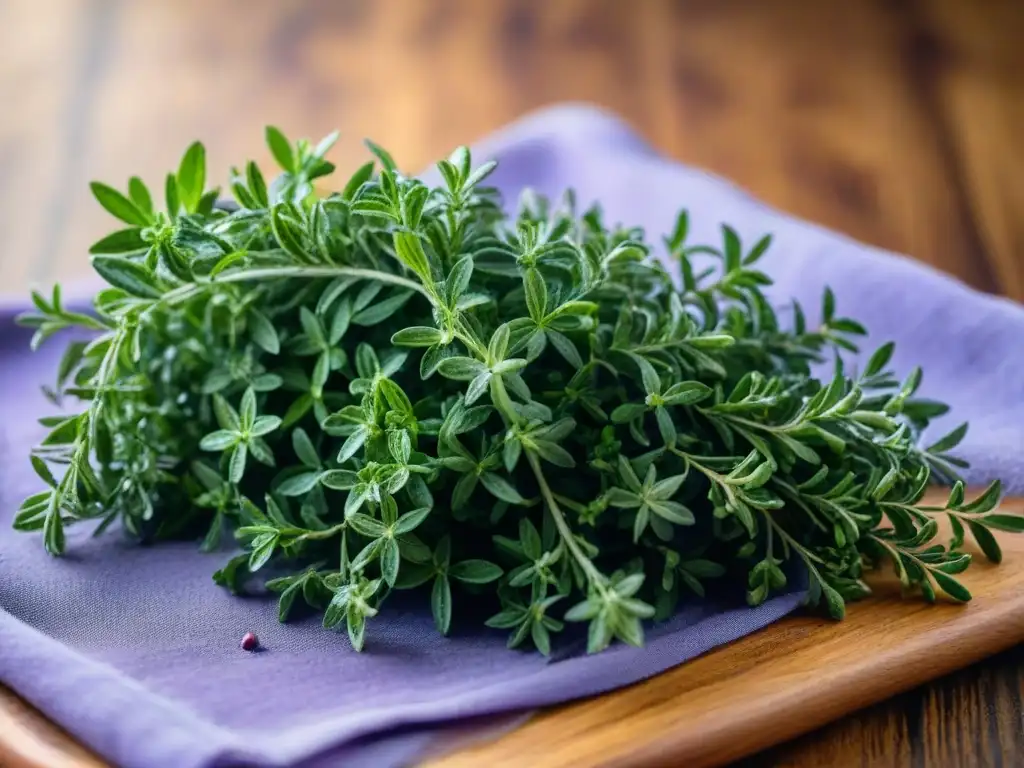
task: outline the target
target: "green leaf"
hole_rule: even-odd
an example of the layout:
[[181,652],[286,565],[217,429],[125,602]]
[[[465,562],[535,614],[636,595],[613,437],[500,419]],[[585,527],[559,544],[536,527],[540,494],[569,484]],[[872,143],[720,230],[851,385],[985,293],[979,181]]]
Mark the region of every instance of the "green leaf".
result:
[[841,332],[859,335],[866,335],[867,331],[863,325],[848,318],[834,319],[830,324],[830,328]]
[[239,440],[239,436],[236,432],[224,430],[218,430],[203,437],[200,442],[200,449],[207,451],[222,451],[232,447],[237,444]]
[[398,577],[400,561],[400,554],[398,542],[394,539],[388,539],[385,543],[381,555],[381,575],[385,582],[390,586],[394,586]]
[[930,574],[940,588],[952,599],[959,602],[969,602],[972,597],[970,591],[954,577],[933,569],[929,571]]
[[333,131],[322,139],[313,150],[313,156],[322,159],[332,147],[333,147],[340,135],[338,130]]
[[665,408],[659,406],[655,411],[656,420],[661,438],[666,447],[671,448],[675,446],[677,438],[677,432],[674,423]]
[[349,588],[342,588],[335,593],[325,612],[322,624],[324,628],[330,629],[335,627],[346,619],[349,597]]
[[248,256],[248,252],[244,250],[232,252],[221,258],[211,270],[209,276],[212,278],[229,267],[244,259]]
[[461,381],[470,381],[482,373],[486,372],[485,366],[476,359],[467,357],[448,357],[441,361],[437,369],[440,374],[446,378]]
[[642,383],[647,394],[660,394],[662,385],[660,378],[652,365],[645,359],[636,354],[632,356],[640,370]]
[[744,266],[748,266],[757,262],[767,251],[771,244],[773,237],[769,234],[764,236],[755,244],[744,258],[743,261]]
[[491,377],[491,373],[487,371],[483,371],[472,380],[467,388],[465,399],[466,405],[471,405],[479,399],[487,390]]
[[531,624],[531,638],[538,651],[545,656],[549,656],[551,652],[550,639],[547,628],[541,622],[535,622]]
[[297,170],[296,163],[296,159],[291,144],[284,135],[278,128],[271,126],[266,126],[265,133],[266,142],[273,156],[280,167],[284,170],[294,174]]
[[49,469],[45,461],[40,457],[33,454],[30,458],[31,463],[38,476],[49,486],[54,489],[57,485],[57,482],[52,473]]
[[346,518],[348,524],[363,536],[373,539],[379,539],[387,534],[387,529],[382,522],[360,512],[356,512]]
[[[975,514],[987,513],[997,506],[1002,493],[1002,487],[1001,482],[997,480],[991,483],[982,494],[970,503],[958,506],[960,511]],[[991,521],[992,515],[985,519]]]
[[829,615],[833,618],[839,620],[845,616],[845,602],[839,592],[824,582],[820,582],[820,587],[825,599]]
[[647,406],[641,403],[625,403],[618,406],[612,411],[611,420],[616,424],[628,423],[646,412]]
[[480,482],[495,497],[510,504],[519,505],[524,504],[525,500],[513,486],[506,480],[499,475],[491,472],[486,472],[480,476]]
[[255,162],[249,161],[246,167],[246,179],[248,184],[248,188],[257,206],[265,209],[269,207],[269,199],[268,192],[264,177]]
[[159,298],[162,294],[156,276],[149,271],[144,265],[119,256],[109,255],[95,255],[91,258],[94,270],[111,285],[121,289],[130,294],[142,298]]
[[253,340],[259,346],[270,354],[277,355],[280,351],[280,343],[278,333],[274,326],[264,314],[255,308],[250,308],[247,315]]
[[291,476],[285,480],[276,488],[276,492],[283,496],[301,496],[306,494],[313,490],[319,483],[320,476],[320,472],[305,472]]
[[835,297],[831,287],[826,287],[823,298],[822,320],[827,324],[833,321],[835,310]]
[[319,476],[319,480],[320,484],[327,488],[335,490],[350,490],[356,487],[360,481],[357,473],[347,470],[334,469],[326,471]]
[[491,337],[488,347],[488,356],[495,364],[504,361],[507,356],[510,333],[508,324],[504,323],[497,328]]
[[602,611],[592,619],[588,629],[588,639],[587,650],[588,654],[593,654],[602,651],[608,647],[613,637],[614,630],[607,620],[607,614]]
[[519,536],[522,549],[528,558],[532,560],[536,560],[540,558],[542,553],[542,544],[540,536],[535,526],[527,517],[521,519],[519,526]]
[[986,526],[993,529],[1013,533],[1019,533],[1024,532],[1024,516],[996,513],[998,514],[988,514],[980,521]]
[[566,336],[554,330],[548,330],[546,333],[547,338],[563,358],[567,362],[575,369],[579,369],[583,367],[584,363],[583,359],[574,343]]
[[197,212],[205,184],[205,172],[206,168],[205,147],[199,142],[194,142],[187,150],[182,159],[176,176],[178,193],[182,204],[189,213]]
[[414,291],[400,291],[383,301],[375,303],[359,312],[353,316],[351,322],[357,325],[364,326],[377,325],[393,315],[405,305],[414,295]]
[[559,445],[551,441],[534,439],[532,442],[532,449],[545,461],[559,467],[569,469],[574,468],[576,463],[571,454],[565,449]]
[[403,514],[397,521],[394,528],[394,534],[399,535],[409,533],[418,527],[427,517],[432,509],[425,507]]
[[677,406],[691,405],[700,402],[710,396],[713,390],[704,383],[696,381],[683,381],[670,386],[664,393],[663,398],[666,405]]
[[228,478],[230,482],[237,484],[241,482],[244,475],[248,452],[247,444],[238,442],[231,450],[228,467]]
[[969,425],[965,422],[954,429],[949,433],[925,449],[929,453],[945,453],[958,445],[966,435]]
[[148,244],[142,239],[142,229],[138,227],[132,227],[117,231],[103,238],[92,245],[89,249],[90,254],[117,254],[138,252],[148,248]]
[[539,324],[546,316],[547,306],[547,290],[543,278],[538,270],[534,268],[526,269],[523,279],[526,301],[530,317]]
[[891,359],[894,351],[895,346],[893,342],[888,342],[880,347],[873,353],[865,367],[864,376],[869,377],[877,375],[882,372]]
[[252,543],[252,548],[248,563],[248,567],[249,571],[254,573],[265,565],[271,558],[278,543],[278,535],[275,533],[267,533],[259,536]]
[[128,198],[113,188],[99,182],[91,182],[90,187],[94,195],[103,208],[117,218],[131,225],[142,227],[147,226],[150,222],[149,217],[142,211]]
[[677,502],[669,501],[658,501],[649,503],[651,511],[666,520],[677,525],[686,526],[693,525],[695,521],[695,516],[688,508]]
[[502,568],[488,561],[477,559],[472,559],[459,562],[452,565],[449,570],[449,575],[462,582],[474,584],[485,584],[495,581],[503,575]]
[[364,445],[369,435],[369,430],[365,425],[361,425],[347,438],[339,452],[337,459],[338,463],[343,463],[353,457],[358,450]]
[[391,455],[399,464],[408,464],[411,453],[411,442],[408,431],[403,430],[398,431],[393,431],[388,434],[388,447]]
[[303,582],[297,581],[281,593],[278,603],[278,618],[279,622],[284,623],[287,621],[295,600],[298,595],[302,590],[303,586]]
[[181,206],[176,177],[173,173],[169,173],[166,177],[165,186],[165,195],[168,212],[172,219],[176,218],[179,212]]
[[278,429],[281,423],[280,417],[269,415],[264,415],[256,417],[250,430],[251,437],[262,437]]
[[649,493],[650,497],[659,500],[665,500],[670,499],[676,494],[687,477],[685,473],[658,480],[652,487]]
[[510,629],[517,626],[523,621],[525,614],[521,608],[516,607],[514,608],[506,609],[491,617],[485,622],[486,626],[499,629]]
[[247,431],[251,429],[254,423],[257,412],[257,407],[255,393],[252,388],[248,388],[242,396],[239,414],[240,424],[243,431]]
[[728,225],[723,225],[725,267],[726,272],[732,272],[738,270],[741,265],[741,246],[739,237],[735,230]]
[[450,628],[452,604],[451,590],[449,580],[445,574],[439,572],[434,580],[431,598],[431,609],[437,630],[443,635],[447,636]]
[[280,247],[301,262],[308,261],[307,248],[302,231],[286,214],[287,207],[279,204],[272,209],[270,220],[272,232]]
[[343,190],[341,194],[342,199],[346,201],[351,201],[360,187],[372,177],[374,166],[373,160],[361,166],[350,178]]
[[459,259],[452,268],[446,281],[445,290],[447,303],[450,307],[455,305],[458,300],[466,291],[472,277],[474,261],[472,256],[468,255]]
[[395,333],[391,338],[391,343],[397,346],[420,347],[429,347],[439,343],[443,340],[443,335],[441,331],[431,327],[418,326],[403,329]]
[[1002,560],[1002,552],[1000,546],[995,538],[982,522],[971,520],[967,520],[969,528],[975,540],[978,544],[986,558],[991,562],[999,564]]
[[48,553],[55,556],[63,554],[65,549],[65,537],[63,521],[60,514],[59,509],[52,509],[46,515],[44,519],[43,530],[43,535],[45,548]]
[[489,176],[497,167],[497,161],[491,160],[482,164],[472,171],[464,178],[463,189],[469,189],[476,186]]
[[568,621],[574,622],[591,620],[597,616],[601,609],[601,603],[597,600],[592,598],[577,604],[567,611],[564,618]]
[[129,181],[129,197],[138,209],[147,215],[151,217],[154,211],[152,199],[149,191],[142,179],[137,176],[132,176]]
[[386,170],[393,172],[398,169],[391,155],[381,147],[369,139],[365,139],[364,143],[370,151],[381,163]]
[[398,258],[402,263],[416,274],[423,281],[427,283],[432,281],[431,271],[428,259],[419,238],[415,233],[407,231],[396,231],[393,236],[395,251]]

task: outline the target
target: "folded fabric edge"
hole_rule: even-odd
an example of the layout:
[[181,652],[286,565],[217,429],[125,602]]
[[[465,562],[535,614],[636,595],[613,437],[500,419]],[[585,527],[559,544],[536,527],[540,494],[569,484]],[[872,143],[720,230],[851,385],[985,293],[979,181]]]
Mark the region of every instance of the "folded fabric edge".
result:
[[[270,737],[254,734],[255,743],[287,764],[304,758],[312,744],[320,744],[316,752],[331,750],[341,744],[377,733],[383,728],[437,725],[456,722],[469,717],[493,716],[561,704],[612,691],[644,680],[686,663],[715,649],[761,630],[790,614],[803,604],[806,592],[801,590],[773,598],[754,608],[743,606],[715,613],[691,625],[650,639],[642,650],[618,644],[603,653],[621,660],[607,676],[586,674],[586,667],[601,657],[577,657],[545,666],[533,674],[512,681],[504,680],[446,698],[361,711],[357,716],[346,715],[344,726],[325,718],[319,723],[296,727]],[[742,630],[714,640],[702,630],[725,618],[746,619]],[[501,704],[495,704],[491,696],[496,689],[501,689]],[[571,686],[575,695],[567,699],[564,692]]]
[[[0,643],[5,659],[3,683],[98,754],[121,765],[131,765],[134,759],[142,759],[147,766],[167,765],[166,756],[174,755],[180,768],[209,765],[206,743],[219,742],[222,746],[228,733],[207,723],[107,665],[86,656],[0,610]],[[230,746],[237,754],[255,757],[240,739]],[[87,699],[89,703],[85,719],[81,703]],[[154,710],[161,716],[158,720],[152,716]]]
[[[687,628],[682,647],[679,632],[667,633],[650,641],[644,649],[617,646],[604,653],[622,658],[609,677],[585,676],[586,685],[579,687],[579,667],[595,657],[578,658],[543,667],[534,674],[511,682],[506,680],[444,698],[349,713],[323,714],[316,724],[297,726],[272,734],[240,732],[210,724],[177,703],[151,691],[125,675],[66,646],[0,610],[0,645],[8,662],[3,683],[104,758],[128,767],[221,768],[240,765],[274,768],[296,764],[336,750],[358,739],[378,736],[385,739],[387,729],[455,725],[467,719],[522,714],[530,710],[600,694],[652,677],[768,626],[796,610],[804,599],[803,591],[776,597],[755,608],[742,607],[714,614]],[[701,628],[714,620],[743,615],[744,629],[713,640]],[[459,747],[461,743],[450,744],[432,743],[431,754],[445,754]],[[80,703],[85,696],[91,703],[84,723]],[[563,695],[571,681],[577,693],[570,700]],[[501,703],[496,704],[492,693],[501,689]]]

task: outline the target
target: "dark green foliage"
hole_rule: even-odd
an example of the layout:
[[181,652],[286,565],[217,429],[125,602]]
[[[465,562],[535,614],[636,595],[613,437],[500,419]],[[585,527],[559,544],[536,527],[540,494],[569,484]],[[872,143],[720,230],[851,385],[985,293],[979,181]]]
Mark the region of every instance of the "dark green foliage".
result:
[[[26,500],[14,523],[19,530],[40,530],[51,555],[64,551],[64,526],[84,520],[119,523],[140,540],[193,535],[211,552],[231,533],[245,550],[214,574],[216,583],[235,591],[272,566],[282,622],[304,604],[323,613],[324,627],[345,627],[355,648],[363,646],[366,625],[392,590],[420,588],[441,633],[448,633],[465,593],[493,604],[488,626],[509,630],[511,648],[529,643],[546,655],[567,622],[586,622],[592,653],[617,640],[640,646],[645,620],[670,616],[681,595],[703,595],[709,581],[745,586],[752,605],[786,589],[792,562],[810,575],[810,602],[839,618],[846,602],[867,594],[863,571],[891,562],[909,591],[970,599],[956,577],[971,561],[961,550],[968,530],[990,560],[1002,556],[990,530],[1020,531],[1024,519],[998,512],[999,484],[968,504],[952,454],[966,427],[923,449],[918,436],[943,406],[915,398],[920,370],[899,383],[887,369],[893,345],[882,346],[858,374],[845,368],[841,356],[865,329],[839,314],[831,290],[823,296],[820,324],[811,328],[800,305],[777,314],[761,291],[771,280],[759,267],[771,237],[747,248],[727,225],[720,246],[689,246],[687,215],[681,213],[664,245],[681,270],[680,285],[651,256],[641,230],[606,226],[599,208],[578,212],[571,194],[557,204],[527,193],[513,217],[503,214],[495,191],[482,185],[494,164],[474,168],[464,147],[438,165],[444,184],[433,189],[400,173],[388,152],[368,142],[376,160],[357,169],[340,193],[318,198],[310,183],[334,170],[324,157],[335,136],[314,147],[269,127],[266,140],[283,171],[268,184],[254,162],[230,174],[237,209],[215,209],[202,145],[194,143],[165,184],[166,212],[154,211],[153,195],[134,177],[125,193],[94,183],[99,202],[127,226],[92,246],[94,268],[111,285],[95,296],[93,316],[68,312],[57,289],[21,321],[37,329],[34,345],[66,327],[85,326],[95,337],[68,345],[53,397],[85,403],[79,415],[43,420],[52,432],[33,452],[32,464],[47,488]],[[953,483],[947,504],[927,507],[920,501],[932,476]],[[935,543],[939,515],[949,516],[955,540]],[[831,378],[815,379],[812,364],[832,361]]]

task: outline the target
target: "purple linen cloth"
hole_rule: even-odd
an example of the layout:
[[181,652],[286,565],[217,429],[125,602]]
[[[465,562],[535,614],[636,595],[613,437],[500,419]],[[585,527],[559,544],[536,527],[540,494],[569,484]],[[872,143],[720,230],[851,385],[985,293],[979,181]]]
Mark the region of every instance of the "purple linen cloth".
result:
[[[692,604],[669,623],[651,630],[645,650],[617,646],[591,658],[570,647],[553,661],[504,649],[504,635],[456,623],[452,638],[437,637],[428,612],[395,603],[368,630],[366,652],[354,654],[346,637],[321,630],[315,619],[281,626],[269,599],[233,597],[213,585],[209,576],[224,556],[200,554],[191,542],[138,548],[111,534],[93,540],[83,528],[70,528],[66,558],[48,559],[37,536],[11,533],[10,520],[22,497],[38,489],[25,455],[40,431],[34,419],[49,411],[37,388],[51,380],[59,351],[57,344],[30,355],[26,334],[12,327],[13,306],[0,312],[0,536],[0,679],[105,758],[128,768],[225,768],[229,766],[402,765],[451,746],[455,739],[514,726],[524,711],[608,690],[649,677],[774,622],[797,607],[801,594],[783,595],[756,609],[729,603]],[[502,161],[494,178],[511,204],[524,185],[554,196],[573,185],[583,205],[600,199],[610,220],[643,226],[654,243],[671,227],[678,207],[690,208],[693,242],[717,242],[720,223],[731,223],[746,241],[772,231],[776,242],[764,265],[777,281],[776,297],[796,296],[813,313],[826,282],[834,287],[841,312],[867,322],[872,344],[896,340],[895,366],[901,373],[920,363],[926,370],[922,394],[951,402],[954,411],[936,426],[937,433],[967,418],[973,425],[959,453],[973,463],[968,479],[978,482],[1001,476],[1014,493],[1024,489],[1024,311],[1016,304],[980,294],[925,267],[773,211],[722,180],[663,159],[619,121],[591,107],[565,106],[531,115],[478,145],[474,156]],[[258,633],[266,650],[252,655],[237,650],[238,639],[249,629]]]

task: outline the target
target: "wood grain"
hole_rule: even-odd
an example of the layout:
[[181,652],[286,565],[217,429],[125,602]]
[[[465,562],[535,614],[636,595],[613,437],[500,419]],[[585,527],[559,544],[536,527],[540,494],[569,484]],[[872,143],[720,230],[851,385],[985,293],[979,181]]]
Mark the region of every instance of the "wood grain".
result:
[[6,768],[106,768],[107,764],[73,740],[67,732],[50,722],[37,710],[25,702],[7,688],[0,686],[0,764]]
[[51,0],[43,14],[33,0],[10,0],[0,5],[0,95],[6,108],[0,132],[0,290],[22,290],[30,283],[72,278],[87,272],[87,246],[113,225],[88,194],[87,181],[97,178],[121,184],[134,172],[158,184],[191,140],[203,138],[217,179],[246,158],[269,161],[260,132],[266,122],[278,123],[290,133],[315,137],[339,127],[343,136],[332,157],[344,169],[364,157],[361,141],[367,135],[390,148],[408,170],[417,170],[448,151],[542,105],[568,100],[596,102],[621,114],[665,154],[728,176],[777,207],[933,264],[983,290],[1024,298],[1023,144],[1024,124],[1024,9],[1015,0],[933,0],[818,2],[795,0],[649,0],[624,4],[613,0],[505,0],[483,3],[466,0],[316,0],[293,4],[262,0]]
[[[975,598],[967,606],[900,599],[898,584],[890,575],[873,577],[874,597],[851,607],[845,620],[837,623],[809,616],[794,616],[637,685],[596,698],[552,709],[501,738],[431,761],[427,768],[518,768],[566,768],[578,766],[715,766],[742,758],[1021,643],[1024,638],[1024,537],[999,535],[1007,559],[998,567],[978,559],[964,577]],[[847,766],[858,757],[869,765],[1014,765],[1021,755],[1021,674],[1005,678],[989,672],[967,697],[956,694],[967,686],[944,682],[924,694],[945,717],[924,726],[879,730],[863,717],[846,718],[833,727],[841,734],[816,736],[758,756],[758,765]],[[12,693],[0,687],[0,764],[14,768],[97,768],[104,765]],[[1003,502],[1006,509],[1024,511],[1024,498]],[[1021,652],[1009,656],[1019,666]],[[977,671],[966,678],[979,682]]]

